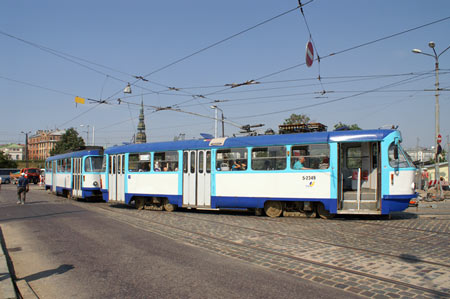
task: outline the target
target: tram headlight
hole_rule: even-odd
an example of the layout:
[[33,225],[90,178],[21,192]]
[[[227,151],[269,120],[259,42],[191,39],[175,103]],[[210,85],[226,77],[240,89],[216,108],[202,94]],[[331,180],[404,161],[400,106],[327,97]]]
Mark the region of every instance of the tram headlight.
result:
[[94,181],[93,184],[95,187],[98,187],[98,182],[96,181]]
[[414,181],[411,185],[412,190],[415,190],[415,183]]

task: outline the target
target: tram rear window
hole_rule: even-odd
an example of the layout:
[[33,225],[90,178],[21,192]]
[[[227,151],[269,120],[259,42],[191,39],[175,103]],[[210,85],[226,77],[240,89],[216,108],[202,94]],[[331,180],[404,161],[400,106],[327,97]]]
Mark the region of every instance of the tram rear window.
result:
[[151,162],[151,157],[150,153],[131,153],[133,154],[129,154],[128,165],[128,171],[131,172],[149,172],[151,167],[150,168]]

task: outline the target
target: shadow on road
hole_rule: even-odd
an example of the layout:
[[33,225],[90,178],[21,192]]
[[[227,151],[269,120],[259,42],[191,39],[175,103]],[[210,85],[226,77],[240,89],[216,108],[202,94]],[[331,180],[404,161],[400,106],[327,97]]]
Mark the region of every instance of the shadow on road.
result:
[[57,267],[59,268],[48,270],[42,271],[28,276],[21,278],[24,280],[28,282],[34,281],[54,275],[62,274],[75,268],[73,265],[64,264]]

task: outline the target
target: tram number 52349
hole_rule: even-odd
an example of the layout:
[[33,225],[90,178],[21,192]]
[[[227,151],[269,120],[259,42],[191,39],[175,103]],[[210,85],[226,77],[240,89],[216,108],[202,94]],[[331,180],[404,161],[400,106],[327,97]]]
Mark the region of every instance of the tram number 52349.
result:
[[308,180],[316,180],[316,176],[302,176],[302,180],[305,180],[303,181]]

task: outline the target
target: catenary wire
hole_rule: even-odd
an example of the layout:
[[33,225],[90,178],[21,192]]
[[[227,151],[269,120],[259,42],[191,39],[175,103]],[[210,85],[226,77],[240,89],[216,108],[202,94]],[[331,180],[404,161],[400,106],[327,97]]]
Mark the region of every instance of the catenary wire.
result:
[[[310,108],[323,105],[332,103],[337,102],[369,93],[380,90],[386,88],[397,86],[400,84],[404,83],[404,84],[408,83],[413,79],[410,78],[386,85],[370,90],[339,98],[317,103],[306,105],[304,106],[294,107],[287,109],[277,111],[273,111],[269,113],[262,113],[260,114],[243,116],[235,117],[235,119],[248,118],[250,118],[271,115],[276,114],[283,113],[296,110]],[[416,76],[419,77],[423,75],[421,75]]]
[[[148,73],[142,77],[146,78],[154,74],[170,67],[181,62],[190,58],[205,51],[221,44],[227,41],[245,33],[265,24],[279,18],[292,12],[298,9],[300,7],[298,6],[275,16],[261,22],[255,25],[241,31],[214,43],[194,52],[176,60],[157,69]],[[108,100],[118,94],[122,90],[119,90],[106,99]],[[302,5],[304,6],[312,2],[314,0],[311,0]],[[135,80],[131,85],[134,85],[139,80]]]

